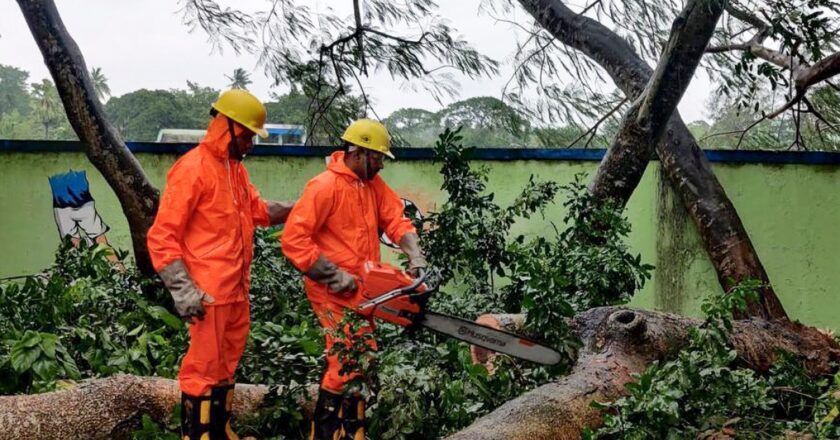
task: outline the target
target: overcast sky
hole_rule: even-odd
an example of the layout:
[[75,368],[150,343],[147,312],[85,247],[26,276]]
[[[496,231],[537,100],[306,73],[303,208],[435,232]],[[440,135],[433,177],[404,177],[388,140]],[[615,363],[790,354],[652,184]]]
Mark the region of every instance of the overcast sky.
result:
[[[251,71],[253,83],[249,88],[259,97],[267,100],[272,82],[257,65],[256,56],[238,55],[227,49],[221,54],[213,52],[205,34],[200,30],[193,33],[181,20],[178,1],[169,0],[56,0],[59,11],[68,30],[80,47],[88,67],[101,67],[108,80],[113,95],[118,96],[141,88],[152,89],[185,88],[188,80],[223,90],[229,81],[225,78],[238,66]],[[478,14],[478,0],[438,0],[442,7],[440,13],[449,19],[456,29],[482,53],[502,62],[508,60],[515,48],[513,25],[497,22],[489,16]],[[0,0],[0,62],[30,71],[32,82],[50,76],[15,0]],[[391,80],[388,76],[381,75],[366,81],[366,87],[375,101],[376,112],[383,117],[401,107],[417,107],[435,111],[442,107],[427,94],[402,90],[400,82]],[[708,98],[709,81],[699,76],[692,83],[679,107],[685,121],[706,119],[705,103]],[[505,67],[497,78],[472,80],[462,78],[459,99],[477,96],[498,96],[512,69]],[[240,0],[236,5],[248,4],[249,8],[259,8],[267,3],[262,0]],[[313,7],[323,8],[339,0],[310,0]],[[529,16],[519,10],[511,19],[526,23]]]

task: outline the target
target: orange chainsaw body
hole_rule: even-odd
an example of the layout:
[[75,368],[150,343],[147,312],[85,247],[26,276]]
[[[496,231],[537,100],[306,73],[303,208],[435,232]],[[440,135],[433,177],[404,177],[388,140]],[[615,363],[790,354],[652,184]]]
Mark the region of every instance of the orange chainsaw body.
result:
[[399,288],[410,286],[414,281],[410,276],[400,269],[386,263],[368,261],[363,266],[360,277],[356,278],[359,289],[350,296],[337,295],[334,299],[338,303],[355,311],[365,317],[373,317],[402,326],[409,326],[413,323],[411,317],[421,312],[421,301],[418,301],[418,294],[423,296],[427,289],[425,285],[419,286],[413,296],[407,295],[400,296],[374,307],[360,311],[359,306],[364,303]]

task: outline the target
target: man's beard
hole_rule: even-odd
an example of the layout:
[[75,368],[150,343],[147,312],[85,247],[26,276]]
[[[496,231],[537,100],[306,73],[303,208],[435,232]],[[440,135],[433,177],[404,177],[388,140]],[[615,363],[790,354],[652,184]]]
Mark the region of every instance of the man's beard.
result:
[[245,158],[245,154],[240,152],[237,146],[236,142],[231,141],[229,145],[229,157],[234,160],[241,161]]

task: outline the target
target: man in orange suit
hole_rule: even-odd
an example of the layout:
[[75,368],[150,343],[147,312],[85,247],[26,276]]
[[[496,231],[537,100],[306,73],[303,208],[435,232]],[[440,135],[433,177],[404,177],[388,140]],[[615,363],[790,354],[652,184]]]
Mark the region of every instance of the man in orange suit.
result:
[[[409,261],[408,272],[415,276],[427,265],[419,245],[419,237],[410,220],[405,217],[403,201],[377,173],[384,168],[384,157],[394,158],[390,150],[390,137],[385,127],[377,121],[362,119],[352,123],[344,132],[345,150],[332,154],[327,170],[309,181],[289,217],[282,236],[283,253],[305,274],[304,283],[307,296],[320,323],[326,329],[334,331],[342,318],[343,310],[336,300],[337,296],[357,294],[354,280],[366,261],[380,261],[380,230],[385,232],[392,241],[399,244]],[[333,336],[328,332],[326,338],[327,354],[327,368],[323,376],[313,419],[310,439],[364,439],[364,400],[356,393],[344,399],[345,385],[355,376],[339,374],[342,367],[337,356],[328,354],[334,343]],[[372,325],[364,330],[372,331]]]
[[253,234],[256,227],[284,223],[294,203],[265,201],[251,183],[242,160],[252,147],[255,134],[267,137],[264,127],[266,111],[262,103],[247,91],[234,89],[223,93],[212,106],[210,123],[206,135],[199,145],[180,158],[169,171],[166,185],[155,220],[147,235],[148,248],[154,267],[172,295],[177,313],[189,323],[190,345],[179,372],[179,382],[182,393],[181,425],[183,438],[189,440],[230,440],[239,438],[230,428],[231,407],[234,395],[234,374],[245,347],[250,325],[250,267],[253,255]]

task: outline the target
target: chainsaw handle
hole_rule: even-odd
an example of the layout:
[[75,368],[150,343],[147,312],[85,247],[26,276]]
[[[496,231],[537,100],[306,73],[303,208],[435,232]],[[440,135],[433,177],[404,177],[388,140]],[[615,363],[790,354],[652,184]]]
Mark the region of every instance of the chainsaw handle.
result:
[[401,290],[405,293],[413,293],[419,286],[423,284],[423,283],[427,277],[426,271],[419,267],[419,275],[412,284],[406,287],[396,290]]
[[418,287],[422,285],[427,276],[426,272],[421,270],[420,276],[419,276],[408,286],[395,289],[377,297],[360,304],[357,308],[359,311],[363,311],[368,308],[377,306],[398,297],[415,293]]

